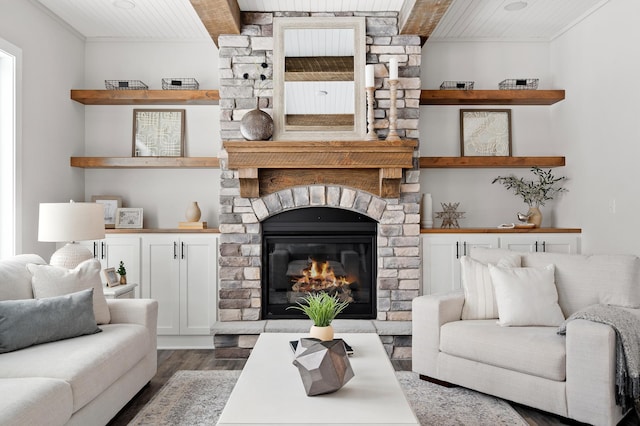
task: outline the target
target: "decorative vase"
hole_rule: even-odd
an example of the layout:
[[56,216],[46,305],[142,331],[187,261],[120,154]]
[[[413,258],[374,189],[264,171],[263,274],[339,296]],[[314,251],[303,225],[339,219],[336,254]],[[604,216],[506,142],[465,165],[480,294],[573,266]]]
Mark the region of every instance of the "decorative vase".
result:
[[185,214],[186,218],[188,222],[198,222],[201,216],[201,211],[197,203],[198,202],[191,202],[188,207]]
[[268,140],[272,136],[274,129],[274,125],[272,117],[267,113],[259,109],[253,109],[245,114],[241,120],[240,132],[245,139],[250,140]]
[[331,325],[324,327],[320,327],[313,325],[309,331],[310,337],[319,339],[322,341],[328,341],[333,340],[334,335],[334,331]]
[[423,228],[433,228],[433,204],[432,197],[430,193],[426,193],[422,195],[422,200],[421,212],[422,214],[421,219],[421,223]]
[[528,223],[533,223],[538,229],[541,225],[542,219],[542,214],[538,207],[530,207],[528,212],[528,216],[529,216],[527,220]]
[[124,275],[120,275],[120,278],[119,283],[122,285],[127,284],[126,274]]

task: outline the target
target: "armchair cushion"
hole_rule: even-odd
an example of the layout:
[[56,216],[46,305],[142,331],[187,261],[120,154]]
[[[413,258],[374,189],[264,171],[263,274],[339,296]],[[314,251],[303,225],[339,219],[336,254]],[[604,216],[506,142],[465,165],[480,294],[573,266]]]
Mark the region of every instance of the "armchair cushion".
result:
[[75,292],[86,289],[93,288],[93,306],[95,317],[97,324],[106,324],[110,322],[110,312],[103,291],[102,283],[100,277],[101,265],[99,260],[95,259],[91,259],[83,262],[73,269],[68,269],[55,266],[30,264],[26,266],[32,274],[32,285],[34,297],[39,298],[44,298],[58,296]]
[[559,326],[565,319],[558,302],[558,294],[555,286],[554,275],[554,265],[548,265],[543,268],[502,268],[489,264],[489,271],[494,285],[499,314],[499,324],[503,326]]
[[[468,256],[462,256],[460,260],[461,264],[461,279],[465,296],[465,300],[462,311],[462,320],[485,319],[493,319],[498,318],[498,309],[496,301],[495,293],[487,263],[483,263]],[[498,260],[497,265],[503,267],[521,267],[521,256],[517,254],[510,254]]]

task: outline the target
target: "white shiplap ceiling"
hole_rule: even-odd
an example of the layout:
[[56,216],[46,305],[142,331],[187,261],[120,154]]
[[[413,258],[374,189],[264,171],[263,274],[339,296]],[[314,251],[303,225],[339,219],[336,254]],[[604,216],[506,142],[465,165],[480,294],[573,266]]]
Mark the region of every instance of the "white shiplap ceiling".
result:
[[[209,35],[189,0],[31,0],[42,5],[87,39],[138,40],[198,40],[209,39]],[[556,37],[600,7],[609,0],[526,0],[527,8],[510,13],[503,8],[516,0],[454,0],[431,36],[430,40],[490,40],[513,41],[549,41]],[[311,12],[334,11],[400,11],[405,1],[412,4],[414,0],[237,0],[241,11],[302,11]],[[134,4],[132,9],[124,9],[113,6],[119,2]]]

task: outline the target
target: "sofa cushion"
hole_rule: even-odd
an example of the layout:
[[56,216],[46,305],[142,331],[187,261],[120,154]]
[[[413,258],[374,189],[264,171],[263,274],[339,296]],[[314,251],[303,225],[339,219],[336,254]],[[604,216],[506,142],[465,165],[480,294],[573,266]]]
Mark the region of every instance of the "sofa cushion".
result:
[[67,381],[71,386],[73,393],[73,409],[74,413],[95,398],[127,372],[151,351],[151,338],[146,327],[135,324],[108,324],[100,327],[104,332],[29,347],[18,351],[0,354],[0,377],[10,378],[31,377],[49,377]]
[[24,254],[11,257],[0,261],[0,300],[30,299],[34,297],[31,284],[31,275],[25,265],[32,263],[37,264],[47,264],[40,256],[33,254]]
[[[462,310],[462,319],[487,319],[498,318],[498,311],[494,289],[487,264],[476,260],[468,256],[464,256],[460,258],[461,266],[461,280],[465,295],[465,301]],[[497,265],[503,267],[521,267],[521,257],[517,254],[512,254],[498,260]]]
[[0,301],[0,353],[8,352],[38,344],[90,334],[97,333],[101,331],[96,324],[93,308],[93,289],[88,289],[76,293],[50,298]]
[[72,393],[71,386],[63,380],[47,378],[1,378],[0,383],[0,424],[6,426],[43,425],[65,425],[72,415]]
[[101,266],[100,261],[96,259],[90,259],[81,263],[74,269],[68,269],[60,267],[48,265],[38,265],[32,264],[27,266],[32,275],[32,285],[34,297],[39,298],[53,297],[79,291],[84,289],[93,288],[93,305],[95,317],[98,324],[105,324],[110,322],[110,315],[103,289],[100,276]]
[[447,323],[441,327],[440,351],[451,355],[486,364],[553,380],[564,381],[566,377],[565,365],[566,361],[565,338],[556,333],[557,327],[502,327],[493,320],[467,320]]
[[594,304],[609,304],[624,307],[636,308],[640,307],[640,258],[632,255],[575,255],[548,253],[523,253],[522,266],[538,267],[551,263],[555,264],[555,276],[560,306],[567,317],[581,309]]
[[558,303],[558,297],[554,280],[554,265],[548,265],[543,268],[503,268],[489,264],[488,268],[494,285],[499,314],[499,324],[503,326],[530,326],[534,325],[547,326],[559,326],[565,319]]

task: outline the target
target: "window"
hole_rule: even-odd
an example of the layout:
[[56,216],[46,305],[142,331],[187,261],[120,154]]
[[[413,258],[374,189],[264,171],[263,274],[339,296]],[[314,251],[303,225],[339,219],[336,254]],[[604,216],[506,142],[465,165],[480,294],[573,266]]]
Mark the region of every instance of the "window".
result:
[[17,168],[19,156],[19,110],[18,106],[19,98],[19,73],[21,50],[0,38],[0,259],[19,253],[19,227],[17,221],[17,212],[19,197],[19,186]]

